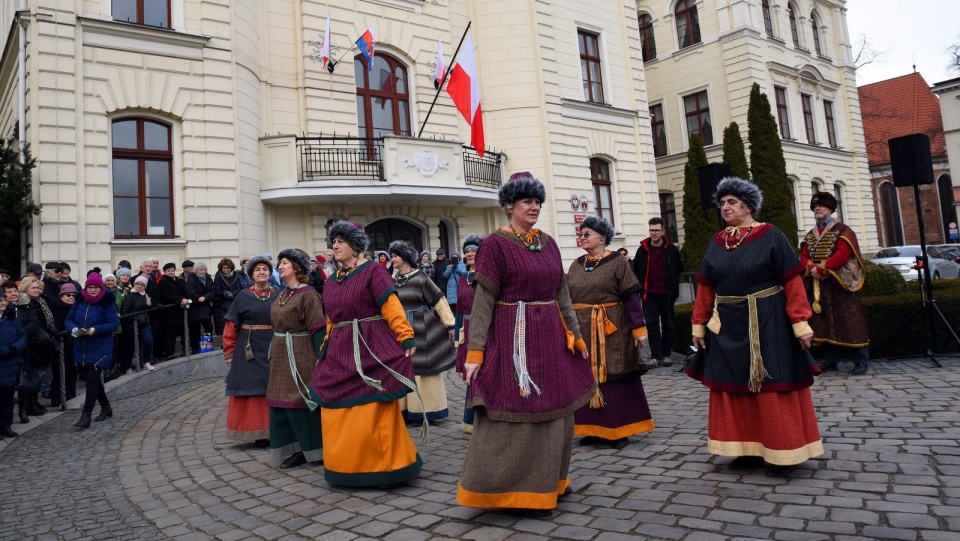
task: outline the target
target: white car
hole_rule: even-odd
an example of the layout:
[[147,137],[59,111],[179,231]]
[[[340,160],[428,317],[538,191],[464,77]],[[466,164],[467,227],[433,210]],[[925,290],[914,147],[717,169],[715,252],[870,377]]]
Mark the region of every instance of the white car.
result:
[[[874,263],[893,266],[901,273],[906,280],[915,280],[919,278],[916,268],[916,258],[921,255],[921,248],[918,244],[883,248],[870,260]],[[928,246],[927,251],[932,279],[960,278],[960,264],[954,262],[948,253],[936,246]]]

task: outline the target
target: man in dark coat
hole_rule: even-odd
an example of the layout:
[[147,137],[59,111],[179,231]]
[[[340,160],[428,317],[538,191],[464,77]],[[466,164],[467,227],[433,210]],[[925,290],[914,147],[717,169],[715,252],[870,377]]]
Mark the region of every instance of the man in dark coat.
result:
[[20,436],[12,428],[14,398],[14,393],[20,370],[22,356],[27,348],[27,336],[17,319],[16,313],[12,310],[7,310],[7,302],[5,297],[0,297],[0,440],[6,437],[15,437]]
[[60,262],[48,262],[45,266],[45,275],[42,280],[44,287],[41,295],[46,301],[51,310],[58,304],[60,304],[59,297],[59,293],[62,282],[61,277],[62,268]]
[[[141,276],[145,276],[148,280],[146,285],[145,292],[152,300],[153,306],[159,306],[161,303],[158,283],[154,278],[154,272],[152,258],[146,258],[141,261],[139,269],[139,273],[131,277],[130,284],[134,283],[137,277]],[[165,359],[173,355],[174,351],[165,351],[165,343],[163,339],[162,313],[157,310],[150,313],[150,325],[153,332],[154,343],[153,347],[154,359],[159,360]]]
[[673,347],[675,329],[674,320],[674,306],[679,295],[679,276],[684,271],[679,249],[666,237],[664,220],[658,216],[648,220],[650,237],[641,241],[633,260],[633,270],[641,287],[640,294],[647,326],[651,356],[650,367],[671,365],[670,355]]
[[[190,303],[186,289],[186,284],[183,280],[179,280],[176,275],[176,265],[171,262],[164,265],[163,270],[163,275],[159,284],[159,297],[161,305],[174,305],[162,310],[161,322],[163,326],[164,351],[173,356],[176,348],[176,341],[178,337],[183,337],[183,311]],[[189,348],[188,344],[182,341],[181,355],[186,356]]]
[[433,281],[443,293],[447,291],[447,286],[448,278],[444,278],[443,274],[449,263],[446,259],[446,251],[442,248],[436,249],[436,258],[433,263],[434,269]]

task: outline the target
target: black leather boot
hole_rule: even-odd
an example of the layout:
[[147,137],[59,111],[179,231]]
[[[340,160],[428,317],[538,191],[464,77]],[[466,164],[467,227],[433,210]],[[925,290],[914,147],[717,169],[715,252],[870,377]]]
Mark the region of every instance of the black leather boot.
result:
[[83,412],[79,420],[74,426],[80,428],[89,428],[91,424],[91,413]]
[[25,424],[29,423],[29,418],[27,413],[25,409],[21,407],[19,410],[19,416],[21,424]]
[[96,422],[100,422],[105,420],[108,418],[112,418],[113,414],[112,407],[108,406],[106,409],[102,409],[100,414],[93,420]]

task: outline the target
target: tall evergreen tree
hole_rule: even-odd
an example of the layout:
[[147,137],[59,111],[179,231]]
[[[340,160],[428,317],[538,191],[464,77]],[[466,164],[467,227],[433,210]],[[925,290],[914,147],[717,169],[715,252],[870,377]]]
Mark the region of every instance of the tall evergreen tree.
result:
[[21,249],[21,237],[24,227],[29,224],[33,216],[40,213],[40,205],[34,203],[32,197],[32,171],[36,165],[36,160],[31,155],[29,145],[24,148],[22,164],[20,159],[18,143],[15,137],[11,135],[7,140],[0,139],[0,266],[16,274],[20,268]]
[[683,230],[684,234],[681,254],[686,269],[692,271],[698,270],[702,262],[709,242],[717,230],[717,222],[714,210],[705,211],[701,209],[700,190],[698,176],[698,168],[707,164],[707,158],[701,137],[695,134],[689,137],[689,148],[687,154],[687,162],[684,168],[684,181],[682,214],[684,221]]
[[723,134],[723,153],[722,162],[730,165],[732,174],[737,177],[748,180],[750,179],[750,171],[747,163],[745,149],[742,137],[737,122],[731,122],[729,126],[724,129]]
[[758,84],[754,83],[751,91],[748,110],[748,138],[750,145],[750,170],[752,179],[762,191],[764,198],[763,206],[755,219],[771,223],[783,232],[794,247],[798,247],[797,220],[792,202],[792,195],[780,138],[776,122],[772,114],[768,97],[761,92]]

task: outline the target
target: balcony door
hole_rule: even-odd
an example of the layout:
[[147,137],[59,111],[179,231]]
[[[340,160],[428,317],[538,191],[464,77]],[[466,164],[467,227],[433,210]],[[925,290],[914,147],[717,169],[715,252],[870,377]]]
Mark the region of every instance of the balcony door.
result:
[[366,138],[378,138],[384,135],[411,135],[410,122],[409,89],[406,66],[390,55],[378,52],[374,58],[373,68],[368,70],[364,57],[358,54],[355,58],[356,101],[359,135]]
[[423,231],[419,226],[405,220],[394,218],[388,218],[375,221],[364,228],[370,240],[370,251],[386,251],[392,241],[403,240],[411,243],[419,252],[423,250]]

